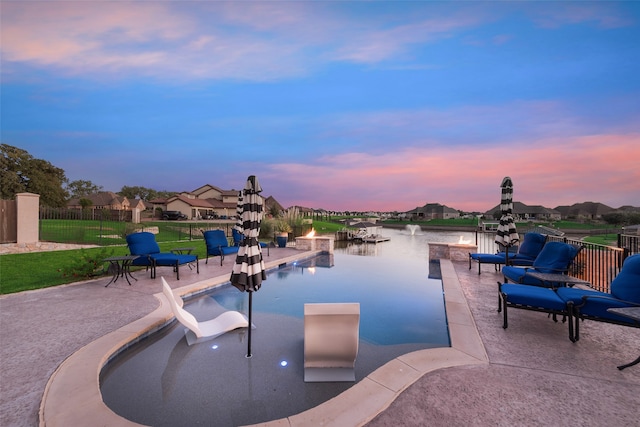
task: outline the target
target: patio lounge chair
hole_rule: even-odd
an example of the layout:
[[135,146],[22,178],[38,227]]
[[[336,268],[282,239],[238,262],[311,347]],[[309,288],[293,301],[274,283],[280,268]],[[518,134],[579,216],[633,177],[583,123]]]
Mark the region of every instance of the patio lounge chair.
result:
[[207,254],[206,263],[208,263],[209,256],[220,256],[220,265],[222,266],[225,255],[234,254],[238,253],[239,247],[237,246],[230,246],[224,230],[210,230],[206,231],[203,231],[203,235],[206,245]]
[[315,303],[313,304],[304,304],[304,382],[330,382],[355,381],[355,361],[358,353],[359,339],[360,303]]
[[508,307],[535,311],[547,313],[553,315],[553,320],[557,322],[556,315],[563,315],[563,322],[568,319],[569,339],[573,341],[573,330],[572,311],[565,301],[558,294],[554,289],[521,284],[503,283],[498,282],[499,290],[499,303],[498,312],[503,312],[503,327],[505,330],[508,326]]
[[582,248],[582,246],[577,246],[561,242],[550,242],[545,244],[543,248],[530,267],[505,266],[502,270],[505,283],[508,282],[545,287],[550,287],[554,288],[566,285],[561,280],[555,281],[545,281],[532,277],[529,273],[534,272],[561,275],[566,275],[572,263]]
[[179,280],[179,268],[181,265],[195,263],[199,275],[199,264],[198,255],[166,253],[161,253],[155,238],[154,234],[147,232],[131,233],[125,237],[131,255],[137,255],[140,257],[133,261],[131,265],[136,266],[145,266],[151,269],[151,278],[156,278],[156,266],[168,266],[173,268],[177,275],[177,280]]
[[640,322],[606,311],[611,308],[640,307],[640,254],[636,254],[626,258],[619,273],[612,281],[610,287],[610,293],[606,293],[588,289],[576,288],[558,288],[557,293],[560,298],[566,301],[575,319],[575,330],[574,341],[579,340],[579,320],[591,320],[640,328]]
[[[531,266],[538,255],[541,251],[545,244],[547,238],[544,234],[530,232],[525,234],[522,243],[519,247],[517,252],[508,252],[508,261],[509,265],[526,266]],[[481,264],[486,263],[493,264],[496,271],[498,270],[498,265],[505,265],[507,262],[507,252],[499,252],[495,254],[481,253],[469,253],[469,269],[471,269],[472,261],[478,262],[478,274],[481,274]]]
[[245,316],[236,311],[226,311],[213,319],[202,322],[198,322],[194,316],[183,308],[183,300],[175,295],[165,279],[161,277],[163,289],[163,293],[169,302],[174,315],[179,322],[188,329],[186,333],[186,337],[188,345],[208,339],[213,338],[235,329],[244,327],[248,327],[248,322]]
[[[233,230],[232,228],[232,239],[233,237],[234,246],[239,247],[244,235],[234,228]],[[267,248],[267,256],[269,256],[269,251],[270,245],[266,243],[263,242],[259,242],[261,248]]]

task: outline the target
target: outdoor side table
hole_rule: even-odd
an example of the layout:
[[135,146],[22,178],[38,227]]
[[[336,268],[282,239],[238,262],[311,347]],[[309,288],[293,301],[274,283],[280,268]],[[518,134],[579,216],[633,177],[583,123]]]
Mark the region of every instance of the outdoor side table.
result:
[[129,278],[132,278],[137,281],[137,279],[131,275],[130,268],[131,264],[135,259],[139,258],[139,255],[129,255],[125,256],[120,256],[110,257],[103,260],[105,262],[109,262],[110,264],[109,270],[112,272],[113,276],[109,282],[104,286],[107,287],[112,283],[115,283],[119,277],[124,277],[127,281],[130,286],[131,284]]
[[[640,323],[640,307],[624,307],[622,308],[611,308],[607,309],[608,312],[628,318]],[[640,363],[640,356],[632,362],[616,367],[620,370],[622,370],[626,368]]]
[[577,284],[590,286],[590,282],[571,276],[565,274],[555,273],[528,272],[527,272],[526,274],[531,277],[535,278],[545,283],[551,284],[554,283],[563,283],[566,285],[573,286]]
[[193,247],[185,247],[183,248],[175,248],[170,250],[170,252],[180,254],[191,254],[192,251],[196,249]]

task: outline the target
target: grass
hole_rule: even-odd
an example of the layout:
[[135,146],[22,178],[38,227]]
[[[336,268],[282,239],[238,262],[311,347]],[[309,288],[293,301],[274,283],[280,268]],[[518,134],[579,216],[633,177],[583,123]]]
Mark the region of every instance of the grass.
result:
[[617,246],[618,240],[618,234],[601,234],[585,237],[583,240],[586,242],[602,245],[613,246]]
[[40,240],[62,243],[71,243],[94,244],[103,246],[112,245],[124,245],[126,235],[136,231],[153,227],[157,229],[156,237],[158,242],[170,242],[188,239],[192,236],[197,238],[201,236],[201,229],[212,229],[217,228],[228,229],[230,223],[208,222],[155,221],[136,224],[113,221],[85,220],[40,220]]
[[313,222],[313,229],[319,234],[333,234],[338,231],[345,227],[344,225],[334,222],[315,220]]
[[[7,294],[24,291],[44,288],[86,280],[91,277],[65,274],[65,270],[71,269],[83,259],[95,259],[100,260],[110,256],[127,255],[128,251],[127,246],[113,246],[96,248],[15,254],[8,254],[0,256],[0,294]],[[203,240],[195,241],[163,242],[159,244],[161,251],[166,252],[179,247],[194,247],[192,254],[196,254],[202,259],[207,255]],[[103,270],[97,269],[98,276],[106,274],[107,263],[99,263],[104,266]]]

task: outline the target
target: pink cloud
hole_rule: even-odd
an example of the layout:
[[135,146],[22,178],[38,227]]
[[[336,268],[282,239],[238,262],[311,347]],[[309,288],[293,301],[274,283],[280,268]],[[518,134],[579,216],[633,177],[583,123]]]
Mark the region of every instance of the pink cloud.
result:
[[616,207],[625,204],[639,205],[640,201],[640,170],[637,166],[637,160],[640,156],[640,134],[625,135],[596,135],[559,140],[550,138],[511,148],[507,145],[478,147],[468,146],[450,149],[444,147],[428,148],[415,148],[377,155],[357,153],[323,157],[310,164],[289,163],[269,166],[264,180],[276,187],[288,188],[287,194],[280,197],[292,204],[302,204],[306,201],[309,206],[340,210],[360,209],[405,211],[428,202],[440,202],[456,209],[485,211],[498,204],[500,196],[499,184],[504,176],[511,176],[514,182],[515,199],[524,203],[549,207],[586,201],[598,201]]
[[458,12],[451,16],[441,13],[439,18],[421,19],[417,18],[395,25],[365,17],[355,20],[340,13],[340,8],[331,8],[322,3],[274,3],[194,2],[185,4],[178,2],[3,2],[2,48],[5,64],[30,64],[54,69],[72,75],[84,74],[92,78],[119,78],[130,75],[140,75],[176,79],[230,78],[262,81],[304,75],[321,63],[335,61],[379,62],[407,52],[410,46],[450,35],[481,22],[477,14]]

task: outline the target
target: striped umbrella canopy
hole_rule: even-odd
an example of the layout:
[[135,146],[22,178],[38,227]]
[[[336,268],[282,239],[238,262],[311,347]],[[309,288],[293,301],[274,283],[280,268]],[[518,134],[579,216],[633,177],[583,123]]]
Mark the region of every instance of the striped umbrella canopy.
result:
[[249,293],[248,332],[248,342],[247,357],[251,357],[252,296],[261,287],[262,281],[267,279],[261,248],[258,239],[263,213],[263,199],[259,194],[262,190],[256,176],[248,177],[242,196],[243,202],[241,215],[244,238],[241,243],[233,266],[230,280],[232,284],[241,291]]
[[237,217],[235,226],[234,227],[238,232],[243,233],[243,222],[242,215],[244,207],[243,198],[243,191],[239,191],[238,198],[236,210],[236,217]]
[[519,236],[517,232],[515,222],[513,216],[513,184],[510,177],[505,177],[501,184],[501,216],[495,239],[496,243],[505,247],[507,260],[508,260],[508,248],[513,245],[519,242]]

